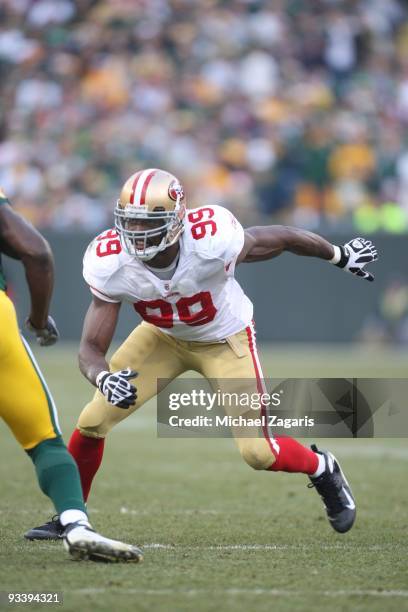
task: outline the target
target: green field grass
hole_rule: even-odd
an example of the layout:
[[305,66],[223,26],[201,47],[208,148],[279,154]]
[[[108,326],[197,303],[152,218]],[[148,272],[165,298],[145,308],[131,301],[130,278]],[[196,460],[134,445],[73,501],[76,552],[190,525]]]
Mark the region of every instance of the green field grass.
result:
[[[70,561],[59,543],[28,543],[21,538],[24,531],[53,514],[49,501],[38,491],[30,463],[2,423],[0,427],[0,591],[62,591],[64,600],[63,610],[209,611],[384,610],[408,610],[408,484],[408,445],[406,440],[327,440],[320,444],[335,451],[351,481],[358,504],[358,520],[350,534],[340,536],[330,528],[317,493],[307,488],[305,476],[254,472],[242,462],[232,440],[208,439],[156,439],[155,406],[152,402],[122,424],[109,436],[103,466],[98,474],[88,507],[95,526],[106,534],[140,544],[146,552],[143,565],[117,566]],[[359,350],[344,348],[305,347],[263,349],[265,375],[286,376],[358,376],[407,377],[408,354],[382,350]],[[82,406],[90,397],[91,388],[77,371],[74,347],[62,346],[35,351],[58,405],[62,426],[67,440]]]

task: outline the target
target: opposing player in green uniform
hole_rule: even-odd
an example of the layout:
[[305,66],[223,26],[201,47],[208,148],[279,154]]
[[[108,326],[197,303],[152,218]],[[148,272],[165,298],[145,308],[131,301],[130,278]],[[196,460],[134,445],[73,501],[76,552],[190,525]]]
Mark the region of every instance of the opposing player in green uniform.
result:
[[[65,547],[74,558],[111,561],[140,561],[143,555],[138,547],[106,538],[94,531],[89,522],[83,496],[77,467],[62,439],[55,406],[43,377],[27,344],[19,331],[14,306],[6,294],[6,283],[0,259],[0,320],[1,324],[0,357],[0,415],[10,428],[15,437],[33,461],[41,490],[51,499],[64,529],[62,537]],[[31,310],[26,322],[27,328],[35,334],[40,345],[47,346],[55,343],[59,336],[55,323],[49,315],[49,307],[54,283],[54,269],[52,253],[46,240],[28,223],[12,209],[6,195],[0,189],[0,252],[22,262],[24,267],[31,299]]]

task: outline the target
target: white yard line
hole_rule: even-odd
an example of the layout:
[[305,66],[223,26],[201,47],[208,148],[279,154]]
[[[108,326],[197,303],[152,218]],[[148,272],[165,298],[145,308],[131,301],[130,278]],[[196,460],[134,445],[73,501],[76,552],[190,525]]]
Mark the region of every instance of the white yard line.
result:
[[[119,590],[121,595],[135,595],[168,596],[176,595],[193,596],[220,595],[220,596],[265,595],[272,595],[289,597],[307,595],[333,597],[351,597],[355,596],[366,597],[377,597],[382,598],[393,597],[408,598],[408,590],[383,590],[363,589],[310,591],[266,588],[252,588],[243,589],[239,588],[217,589],[152,589],[120,588]],[[69,590],[70,594],[85,595],[98,595],[111,592],[117,590],[114,588],[110,589],[104,588],[88,588],[84,589]]]
[[[164,511],[168,514],[187,515],[187,516],[194,515],[215,515],[213,516],[225,515],[225,511],[221,511],[209,509],[179,509],[168,510]],[[120,507],[120,514],[127,514],[139,516],[142,515],[147,515],[151,517],[152,513],[163,512],[163,510],[155,509],[157,510],[142,510],[134,509],[126,507]],[[94,511],[90,509],[90,515]]]
[[[339,443],[337,439],[333,438],[332,440],[325,439],[324,445],[344,457],[372,458],[384,454],[393,459],[408,460],[408,440],[404,438],[396,438],[397,441],[404,440],[407,447],[395,447],[379,442],[378,439],[367,439],[363,438]],[[121,429],[125,431],[149,431],[156,436],[157,425],[156,421],[149,416],[138,416],[137,414],[126,419],[116,426],[115,431],[119,431]],[[189,440],[204,440],[212,438],[189,437],[184,435],[179,438],[155,438],[159,440],[176,440],[180,439]],[[316,441],[310,437],[310,443]],[[307,445],[308,441],[304,439],[304,443]],[[362,442],[364,446],[358,444]]]
[[[144,549],[159,550],[188,551],[248,551],[253,550],[257,551],[282,550],[291,550],[295,551],[306,550],[310,550],[310,544],[301,545],[281,544],[247,544],[225,545],[206,545],[198,546],[180,545],[157,543],[146,543],[139,545]],[[357,549],[367,551],[378,551],[395,548],[395,544],[389,543],[390,544],[366,545],[360,544],[356,545],[348,544],[318,545],[320,550],[346,550],[351,551]]]
[[406,447],[393,447],[386,444],[382,444],[376,441],[370,442],[364,440],[363,445],[359,445],[359,439],[352,443],[338,443],[335,439],[333,442],[325,440],[325,445],[332,451],[339,455],[339,459],[343,457],[370,458],[379,458],[384,455],[388,458],[402,460],[408,460],[408,440],[405,440]]
[[[160,543],[146,543],[138,542],[143,550],[160,551],[187,552],[211,551],[218,552],[228,551],[233,552],[258,551],[292,551],[296,552],[308,550],[312,550],[310,544],[299,545],[297,544],[253,544],[197,545],[184,545]],[[330,551],[345,551],[352,552],[356,550],[367,552],[375,552],[395,549],[395,543],[390,543],[366,545],[362,544],[318,544],[319,550]],[[55,551],[60,552],[59,548],[60,542],[52,542],[42,541],[35,545],[43,550]],[[399,549],[405,548],[400,544]]]

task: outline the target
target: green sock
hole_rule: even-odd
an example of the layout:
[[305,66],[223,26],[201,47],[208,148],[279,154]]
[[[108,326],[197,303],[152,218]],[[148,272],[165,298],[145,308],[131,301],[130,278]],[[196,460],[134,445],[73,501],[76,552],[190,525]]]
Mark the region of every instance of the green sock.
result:
[[34,464],[39,484],[41,489],[53,502],[57,512],[59,514],[68,509],[75,509],[87,512],[83,497],[79,474],[77,466],[74,460],[67,449],[61,437],[52,438],[42,442],[32,449],[27,452]]

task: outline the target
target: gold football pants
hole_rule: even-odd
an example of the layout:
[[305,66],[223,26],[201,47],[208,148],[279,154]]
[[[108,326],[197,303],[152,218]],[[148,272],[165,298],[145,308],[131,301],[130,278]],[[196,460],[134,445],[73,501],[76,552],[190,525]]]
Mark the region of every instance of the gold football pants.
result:
[[[252,324],[240,332],[230,337],[224,342],[215,342],[211,343],[179,340],[164,333],[152,324],[142,322],[129,336],[112,357],[109,365],[112,373],[129,367],[139,373],[135,383],[137,387],[137,401],[130,409],[122,409],[111,405],[97,389],[92,401],[85,406],[78,420],[78,428],[84,436],[104,438],[113,426],[127,417],[159,392],[157,378],[171,380],[186,371],[194,369],[210,381],[214,391],[244,393],[264,393],[261,368],[257,354],[254,329]],[[243,430],[231,428],[244,461],[256,469],[266,469],[272,465],[279,450],[277,443],[265,427],[260,437],[257,428],[243,435]],[[259,417],[261,413],[251,409],[251,418]]]
[[36,362],[27,344],[20,334],[15,311],[13,304],[4,291],[0,291],[0,316],[1,328],[0,351],[0,415],[7,424],[22,447],[27,450],[32,449],[44,440],[54,438],[60,435],[57,413],[51,396]]

